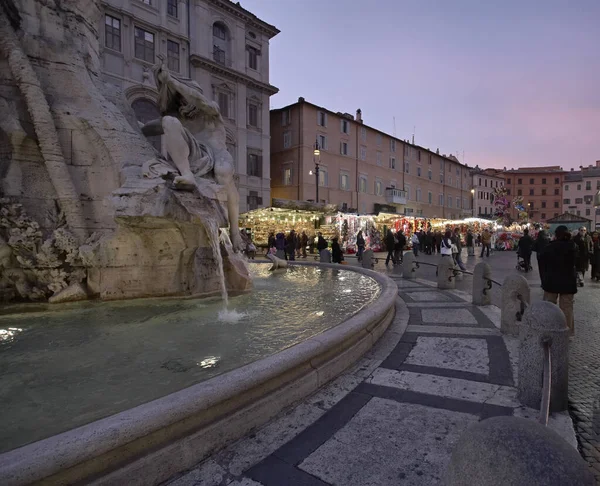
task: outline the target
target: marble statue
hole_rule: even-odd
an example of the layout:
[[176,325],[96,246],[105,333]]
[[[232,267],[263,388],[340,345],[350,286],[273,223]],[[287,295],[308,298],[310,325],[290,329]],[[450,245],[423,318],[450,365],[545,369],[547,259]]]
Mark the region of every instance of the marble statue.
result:
[[224,122],[217,103],[209,100],[203,95],[200,87],[196,82],[182,79],[170,73],[164,64],[164,58],[159,56],[160,62],[153,67],[154,76],[159,93],[159,107],[162,117],[142,125],[142,133],[147,136],[163,135],[167,154],[179,173],[173,180],[174,188],[185,190],[196,185],[196,178],[206,178],[211,179],[224,188],[226,194],[230,235],[234,250],[239,252],[243,246],[238,226],[239,206],[239,196],[234,179],[235,171],[233,159],[226,146],[226,134]]
[[267,252],[266,258],[272,262],[272,267],[268,270],[273,271],[281,269],[285,269],[289,266],[287,260],[281,259],[272,254],[268,253]]
[[[234,164],[226,146],[225,126],[217,105],[205,97],[198,83],[170,74],[160,58],[153,70],[157,91],[149,84],[149,72],[139,76],[139,85],[126,88],[103,75],[98,27],[104,23],[104,10],[101,0],[0,0],[0,222],[0,303],[12,300],[62,302],[86,298],[115,299],[192,295],[203,296],[224,290],[243,293],[251,288],[251,279],[240,251],[242,244],[238,226],[239,196],[234,183]],[[140,128],[131,105],[141,91],[144,98],[156,96],[162,117]],[[159,154],[144,134],[162,134],[163,154]],[[228,226],[232,245],[226,245],[218,238]]]

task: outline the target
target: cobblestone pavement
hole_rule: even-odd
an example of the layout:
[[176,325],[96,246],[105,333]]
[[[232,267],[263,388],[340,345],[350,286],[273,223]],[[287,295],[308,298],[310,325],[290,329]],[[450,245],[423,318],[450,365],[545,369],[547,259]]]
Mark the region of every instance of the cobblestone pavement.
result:
[[[423,279],[407,281],[401,278],[401,268],[387,268],[378,263],[378,270],[389,273],[398,286],[398,298],[393,322],[371,350],[334,380],[312,395],[280,413],[278,417],[168,482],[168,486],[279,486],[283,485],[318,486],[354,484],[368,486],[403,484],[414,486],[440,484],[457,440],[471,424],[493,416],[515,416],[536,420],[539,411],[522,407],[517,399],[518,339],[500,334],[500,310],[493,306],[480,307],[472,305],[468,294],[459,290],[439,290],[436,285]],[[552,414],[548,425],[573,446],[577,446],[571,419],[565,412]],[[549,483],[551,478],[540,478],[540,483]]]
[[[591,466],[600,485],[600,284],[592,282],[586,277],[585,286],[579,289],[575,299],[575,319],[576,335],[570,347],[570,367],[569,386],[570,412],[574,422],[580,451],[582,455]],[[492,278],[500,283],[510,274],[520,273],[529,281],[532,288],[532,300],[541,299],[542,294],[536,260],[532,258],[533,272],[526,274],[516,271],[516,254],[512,252],[495,252],[491,257],[483,259],[492,267]],[[421,265],[417,272],[420,278],[435,280],[435,266]],[[385,266],[383,257],[376,265],[377,270],[395,275],[402,273],[402,267]],[[462,281],[456,281],[456,288],[471,293],[472,279],[466,274]],[[479,256],[464,258],[467,271],[472,271],[475,265],[481,261]],[[492,290],[492,300],[495,305],[500,306],[500,287],[494,286]],[[437,264],[439,256],[420,255],[418,261]]]

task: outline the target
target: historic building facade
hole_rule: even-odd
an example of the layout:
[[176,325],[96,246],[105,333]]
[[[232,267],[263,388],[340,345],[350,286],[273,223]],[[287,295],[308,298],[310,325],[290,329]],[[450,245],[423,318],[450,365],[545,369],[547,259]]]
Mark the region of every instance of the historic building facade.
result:
[[[529,167],[502,171],[511,204],[513,199],[518,196],[523,196],[523,204],[528,213],[531,220],[543,222],[559,215],[562,211],[562,203],[563,183],[565,172],[560,166],[550,166],[546,167]],[[517,219],[517,210],[511,206],[511,215],[513,219]]]
[[600,208],[595,208],[595,196],[600,190],[600,161],[596,161],[596,165],[590,165],[586,167],[581,167],[579,171],[572,170],[566,173],[564,178],[563,191],[562,212],[574,214],[578,216],[582,216],[593,221],[594,228],[600,221],[600,215],[597,214]]
[[456,219],[472,215],[471,202],[471,179],[469,169],[453,156],[446,156],[392,136],[365,124],[359,109],[355,116],[347,113],[337,113],[299,98],[297,103],[271,111],[271,179],[272,197],[292,200],[315,201],[317,188],[316,164],[319,164],[318,200],[363,214],[387,210],[418,217]]
[[[104,79],[129,101],[139,121],[145,122],[159,116],[156,102],[157,94],[151,68],[161,57],[173,74],[196,81],[208,98],[218,102],[226,125],[228,147],[235,161],[240,195],[240,212],[270,204],[270,146],[269,99],[278,89],[269,84],[269,42],[279,31],[273,26],[259,19],[239,5],[228,0],[104,0],[103,5],[105,10],[99,30]],[[155,147],[161,149],[160,136],[152,141]]]
[[473,212],[474,216],[492,220],[495,211],[494,200],[494,193],[495,189],[504,186],[504,178],[501,170],[493,169],[481,169],[477,167],[472,171],[472,184]]

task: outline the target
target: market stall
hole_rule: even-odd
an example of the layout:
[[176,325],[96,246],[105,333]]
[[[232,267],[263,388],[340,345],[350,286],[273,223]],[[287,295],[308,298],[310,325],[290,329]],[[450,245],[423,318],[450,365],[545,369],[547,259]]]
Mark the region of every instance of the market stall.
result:
[[280,208],[261,208],[241,215],[239,221],[239,227],[250,231],[254,244],[259,247],[266,247],[268,241],[268,237],[271,232],[275,234],[280,232],[287,233],[293,229],[300,235],[303,231],[310,237],[315,235],[320,222],[324,215],[323,212],[300,210],[292,210]]

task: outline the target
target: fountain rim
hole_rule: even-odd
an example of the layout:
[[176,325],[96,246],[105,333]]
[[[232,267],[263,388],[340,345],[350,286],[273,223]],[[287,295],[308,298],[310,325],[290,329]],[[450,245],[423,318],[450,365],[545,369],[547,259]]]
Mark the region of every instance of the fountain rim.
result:
[[[136,464],[195,434],[200,433],[252,407],[263,399],[275,398],[276,406],[269,409],[269,415],[263,420],[252,424],[252,428],[268,421],[284,407],[309,395],[342,372],[371,348],[387,328],[393,317],[397,295],[397,285],[387,276],[369,269],[314,262],[289,262],[289,266],[309,266],[356,272],[372,278],[380,285],[379,295],[360,311],[341,323],[279,352],[178,391],[90,423],[0,454],[0,475],[7,485],[22,485],[45,479],[58,479],[66,474],[69,480],[74,482],[130,469],[131,478],[144,474]],[[171,475],[198,462],[208,455],[216,447],[205,447],[205,451],[189,465],[167,473]],[[225,434],[225,444],[247,433],[245,429],[235,436]],[[128,459],[117,453],[117,449],[134,449]],[[136,447],[130,447],[134,443],[142,448],[142,452]],[[157,477],[151,472],[147,472],[148,477]],[[252,422],[246,415],[246,422]]]

